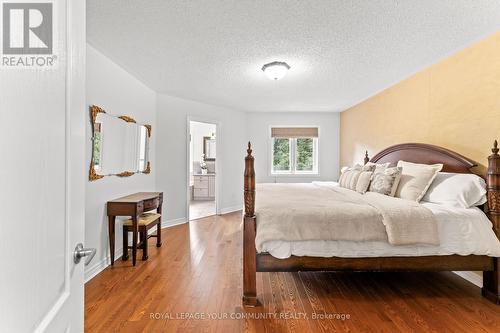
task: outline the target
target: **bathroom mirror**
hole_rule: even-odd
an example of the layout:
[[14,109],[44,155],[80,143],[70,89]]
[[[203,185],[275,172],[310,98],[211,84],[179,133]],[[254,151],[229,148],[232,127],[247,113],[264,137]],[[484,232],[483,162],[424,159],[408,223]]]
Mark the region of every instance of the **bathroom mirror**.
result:
[[203,152],[206,161],[215,161],[216,155],[216,138],[214,137],[208,137],[208,136],[203,138]]
[[92,130],[92,154],[89,175],[89,179],[92,181],[108,176],[128,177],[138,173],[150,174],[151,169],[149,158],[149,142],[151,134],[151,126],[137,123],[133,118],[126,116],[117,116],[106,113],[103,109],[94,105],[90,107],[90,111]]

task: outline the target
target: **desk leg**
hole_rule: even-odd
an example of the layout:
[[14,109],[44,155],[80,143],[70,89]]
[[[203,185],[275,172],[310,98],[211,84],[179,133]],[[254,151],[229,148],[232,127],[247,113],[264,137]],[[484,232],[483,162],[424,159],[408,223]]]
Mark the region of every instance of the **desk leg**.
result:
[[114,265],[115,245],[115,216],[108,216],[108,223],[109,239],[110,249],[111,263],[112,267]]
[[141,227],[140,231],[143,253],[142,260],[144,261],[148,259],[148,234],[147,236],[148,231],[146,227]]
[[[159,222],[157,226],[157,234],[156,243],[156,247],[161,247],[162,243],[161,236],[161,223],[162,217],[160,217]],[[162,204],[160,204],[157,209],[157,213],[161,215],[162,213]]]
[[122,260],[124,261],[128,260],[128,231],[124,226],[123,229],[123,251]]
[[133,226],[133,235],[132,254],[132,261],[134,267],[136,264],[137,245],[138,239],[138,216],[132,216]]

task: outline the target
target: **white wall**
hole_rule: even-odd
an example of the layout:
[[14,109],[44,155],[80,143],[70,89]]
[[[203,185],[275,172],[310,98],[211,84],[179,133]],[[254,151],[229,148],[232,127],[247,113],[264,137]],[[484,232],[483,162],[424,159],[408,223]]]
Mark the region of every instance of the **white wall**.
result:
[[[150,143],[150,157],[152,168],[151,174],[137,174],[127,178],[108,177],[92,182],[87,182],[86,187],[85,246],[97,249],[97,254],[90,266],[86,267],[86,275],[87,279],[109,264],[109,249],[106,208],[107,201],[121,196],[141,191],[154,191],[157,166],[155,157],[156,141],[158,130],[156,119],[156,93],[95,49],[87,44],[86,102],[88,106],[94,104],[99,106],[109,113],[119,115],[128,115],[140,122],[152,125],[152,135]],[[86,140],[86,165],[89,166],[91,155],[91,138],[90,116],[87,116]],[[122,252],[122,231],[120,222],[117,218],[116,229],[116,243],[115,259],[120,257]],[[116,149],[123,149],[117,145]]]
[[[340,118],[338,113],[310,113],[282,112],[273,113],[257,112],[247,113],[247,118],[246,131],[248,139],[252,142],[255,160],[256,182],[309,182],[315,180],[337,180],[339,172],[339,130]],[[319,127],[319,176],[295,176],[291,175],[285,176],[270,176],[270,127],[272,126],[315,126]]]
[[242,207],[243,197],[243,176],[246,139],[245,130],[245,113],[221,107],[214,106],[169,96],[164,94],[159,94],[157,101],[158,112],[157,117],[157,174],[156,182],[158,191],[163,191],[165,196],[164,213],[171,223],[177,223],[185,221],[187,214],[186,208],[187,196],[187,148],[188,116],[191,116],[193,121],[206,121],[219,124],[217,132],[217,170],[221,176],[217,177],[222,185],[218,188],[219,200],[219,211],[222,213]]

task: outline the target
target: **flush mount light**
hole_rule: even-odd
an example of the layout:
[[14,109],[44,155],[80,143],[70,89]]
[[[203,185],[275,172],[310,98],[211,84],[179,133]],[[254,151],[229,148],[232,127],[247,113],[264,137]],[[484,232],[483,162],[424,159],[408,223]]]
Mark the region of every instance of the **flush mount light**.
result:
[[290,66],[285,62],[284,62],[275,61],[270,63],[263,65],[262,70],[269,79],[274,80],[279,80],[285,76],[290,68]]

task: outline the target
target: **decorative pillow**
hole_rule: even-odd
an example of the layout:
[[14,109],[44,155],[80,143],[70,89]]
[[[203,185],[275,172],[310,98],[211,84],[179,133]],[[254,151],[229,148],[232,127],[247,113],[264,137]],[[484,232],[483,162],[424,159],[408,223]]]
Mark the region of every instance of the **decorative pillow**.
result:
[[370,181],[371,175],[374,169],[374,166],[362,166],[358,164],[351,168],[342,168],[343,171],[339,180],[339,184],[340,186],[348,189],[355,190],[361,193],[365,193]]
[[352,178],[355,177],[357,182],[357,172],[362,170],[361,169],[361,165],[356,164],[356,165],[350,168],[348,167],[343,167],[342,169],[342,173],[340,176],[339,183],[340,187],[350,188],[350,185],[352,181]]
[[394,196],[400,180],[401,176],[402,168],[398,167],[387,167],[382,171],[374,172],[372,177],[371,182],[369,189],[370,192],[375,192],[390,196]]
[[468,208],[484,204],[487,200],[486,193],[486,184],[483,178],[473,174],[464,174],[439,172],[427,192],[422,199],[422,201],[430,202],[455,207],[464,208]]
[[355,187],[356,192],[363,194],[366,193],[370,184],[372,175],[373,175],[373,171],[361,171],[359,175],[357,183]]
[[340,186],[346,188],[353,190],[354,190],[358,178],[360,173],[361,173],[362,167],[361,165],[354,165],[356,166],[345,169],[341,176],[339,183]]
[[397,165],[398,167],[402,167],[402,172],[400,181],[396,193],[396,197],[397,197],[418,202],[422,199],[440,170],[442,169],[443,165],[439,164],[430,165],[411,163],[412,162],[399,161]]
[[380,172],[384,172],[383,171],[390,166],[390,162],[384,163],[378,163],[368,162],[364,165],[367,166],[375,166],[374,173]]
[[362,171],[366,172],[364,171],[373,172],[375,170],[377,165],[375,164],[364,164],[366,165],[362,166]]

